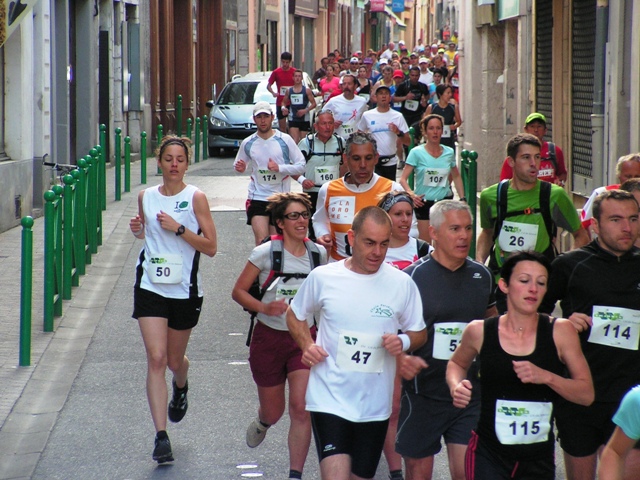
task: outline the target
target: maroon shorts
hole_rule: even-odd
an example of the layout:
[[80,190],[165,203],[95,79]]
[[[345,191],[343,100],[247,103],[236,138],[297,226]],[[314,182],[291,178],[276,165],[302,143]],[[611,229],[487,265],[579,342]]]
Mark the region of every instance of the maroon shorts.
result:
[[[272,387],[285,383],[288,373],[301,369],[309,370],[309,366],[305,365],[301,362],[302,352],[288,331],[274,330],[257,320],[251,339],[249,361],[254,381],[259,387]],[[316,333],[316,326],[311,328],[312,337],[315,341]]]

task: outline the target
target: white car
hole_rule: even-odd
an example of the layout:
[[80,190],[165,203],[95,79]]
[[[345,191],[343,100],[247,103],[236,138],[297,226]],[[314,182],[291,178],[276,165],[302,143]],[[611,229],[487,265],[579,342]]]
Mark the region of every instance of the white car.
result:
[[[221,155],[221,150],[238,148],[242,141],[256,131],[256,126],[253,120],[253,105],[259,101],[268,101],[271,105],[275,116],[276,99],[266,88],[271,71],[246,74],[245,76],[236,75],[224,88],[214,103],[208,100],[207,105],[210,109],[208,127],[208,152],[210,157]],[[311,124],[315,122],[315,116],[322,103],[320,93],[314,85],[309,75],[304,71],[303,76],[303,85],[312,89],[318,107],[310,114]],[[274,130],[278,128],[278,122],[275,117],[273,125]]]

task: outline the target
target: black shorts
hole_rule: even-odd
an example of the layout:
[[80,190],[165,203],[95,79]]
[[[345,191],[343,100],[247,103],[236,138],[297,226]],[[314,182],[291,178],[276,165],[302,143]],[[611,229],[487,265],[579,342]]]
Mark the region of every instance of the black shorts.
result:
[[196,326],[198,322],[204,297],[196,297],[181,299],[166,298],[156,293],[140,288],[134,288],[134,309],[132,317],[136,319],[144,317],[159,317],[168,319],[168,327],[175,330],[187,330]]
[[607,443],[615,428],[612,418],[619,406],[619,402],[595,402],[587,407],[562,400],[556,406],[556,423],[561,447],[565,452],[574,457],[583,457],[591,455],[597,452],[600,446]]
[[467,480],[509,480],[513,479],[528,480],[555,480],[555,460],[552,452],[548,458],[529,460],[520,460],[498,454],[485,447],[477,434],[473,432],[465,455],[465,471]]
[[282,112],[282,106],[280,105],[276,107],[276,116],[278,120],[287,119],[288,117],[288,115],[284,115]]
[[351,473],[364,478],[374,478],[382,451],[388,427],[388,420],[368,422],[352,422],[331,414],[319,412],[310,412],[312,425],[319,461],[336,454],[348,454],[351,458]]
[[397,164],[391,165],[383,165],[379,163],[375,165],[375,173],[382,177],[386,178],[393,181],[396,181],[397,168]]
[[473,401],[468,407],[463,409],[455,408],[451,402],[438,401],[404,390],[402,394],[396,441],[396,452],[406,457],[415,458],[425,458],[438,454],[441,449],[441,440],[443,436],[446,444],[454,444],[467,445],[471,437],[472,430],[476,428],[479,416],[480,401]]
[[270,215],[267,211],[267,207],[270,202],[257,200],[252,200],[248,199],[245,204],[247,217],[246,225],[251,225],[251,221],[254,216],[264,216],[269,217],[269,223],[272,224],[270,217]]
[[[416,208],[414,210],[417,220],[430,220],[430,214],[429,209],[438,201],[424,200],[424,203],[422,207]],[[450,194],[446,196],[443,200],[448,200],[453,199],[453,195],[451,191]]]
[[311,126],[309,121],[308,121],[289,120],[288,124],[290,129],[291,128],[296,128],[303,131],[309,131],[311,130]]

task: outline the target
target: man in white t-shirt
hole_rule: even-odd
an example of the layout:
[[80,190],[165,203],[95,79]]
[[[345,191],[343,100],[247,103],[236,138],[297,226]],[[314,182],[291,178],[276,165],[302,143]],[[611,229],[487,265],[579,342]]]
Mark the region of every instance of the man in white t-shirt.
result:
[[376,108],[365,112],[360,120],[357,127],[359,131],[371,134],[376,141],[379,157],[374,172],[393,181],[396,179],[396,167],[398,163],[397,148],[397,141],[399,137],[403,144],[409,146],[411,136],[407,135],[409,128],[402,114],[390,108],[391,94],[390,88],[382,84],[376,89],[375,95],[377,104]]
[[288,134],[272,129],[274,117],[271,106],[268,102],[262,101],[255,104],[253,111],[253,119],[257,126],[257,131],[243,141],[239,148],[234,164],[234,169],[241,174],[250,166],[251,176],[248,191],[248,198],[246,206],[247,216],[247,224],[251,226],[254,234],[255,244],[259,245],[265,237],[276,232],[274,227],[270,225],[270,218],[266,208],[268,204],[267,198],[276,193],[290,191],[290,176],[302,174],[305,169],[305,159],[297,145]]
[[396,53],[395,48],[395,43],[393,42],[389,42],[388,44],[388,48],[381,53],[379,57],[380,59],[384,58],[388,60],[392,60],[393,53]]
[[[302,362],[311,366],[311,371],[306,396],[306,408],[311,414],[322,479],[373,478],[381,455],[390,414],[397,355],[421,347],[427,341],[420,297],[415,284],[407,275],[384,262],[391,234],[391,221],[386,212],[377,207],[366,207],[357,214],[348,233],[353,250],[353,257],[314,270],[300,287],[287,312],[287,323],[290,333],[303,351]],[[318,320],[318,335],[314,343],[305,319],[312,314]],[[412,364],[402,374],[409,379],[427,364]]]
[[334,116],[335,122],[336,134],[346,139],[357,130],[357,125],[362,115],[368,108],[367,101],[362,97],[355,95],[355,91],[357,80],[352,74],[347,74],[342,77],[342,94],[331,98],[324,106],[322,110],[331,110]]
[[424,84],[428,87],[433,81],[433,73],[428,69],[429,63],[429,59],[423,56],[419,58],[419,63],[420,73],[419,82]]

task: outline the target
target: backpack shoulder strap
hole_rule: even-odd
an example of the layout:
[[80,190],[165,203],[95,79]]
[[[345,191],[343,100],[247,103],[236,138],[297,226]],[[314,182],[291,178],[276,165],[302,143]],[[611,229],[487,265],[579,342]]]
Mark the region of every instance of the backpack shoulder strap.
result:
[[342,137],[334,133],[333,135],[335,136],[338,143],[338,151],[340,154],[340,155],[344,154],[345,149]]
[[552,242],[555,237],[556,237],[557,229],[551,215],[551,210],[550,199],[552,187],[550,183],[543,180],[540,185],[540,196],[539,200],[540,206],[540,212],[543,217],[547,233]]
[[321,261],[321,256],[318,247],[314,242],[307,238],[306,237],[304,241],[309,257],[311,270],[319,266]]
[[497,190],[497,202],[496,206],[497,210],[496,221],[494,228],[494,233],[493,238],[494,242],[497,237],[498,237],[503,223],[507,215],[507,204],[509,181],[510,180],[506,179],[501,181],[498,185]]
[[426,256],[429,252],[430,247],[428,243],[425,241],[418,238],[416,238],[417,253],[419,258],[422,258]]
[[308,147],[308,151],[306,152],[303,150],[302,152],[306,162],[310,161],[309,160],[314,154],[313,148],[315,135],[312,133],[310,133],[306,135],[306,139]]
[[552,163],[555,171],[557,172],[557,164],[556,147],[554,143],[552,142],[548,142],[548,149],[549,159]]

